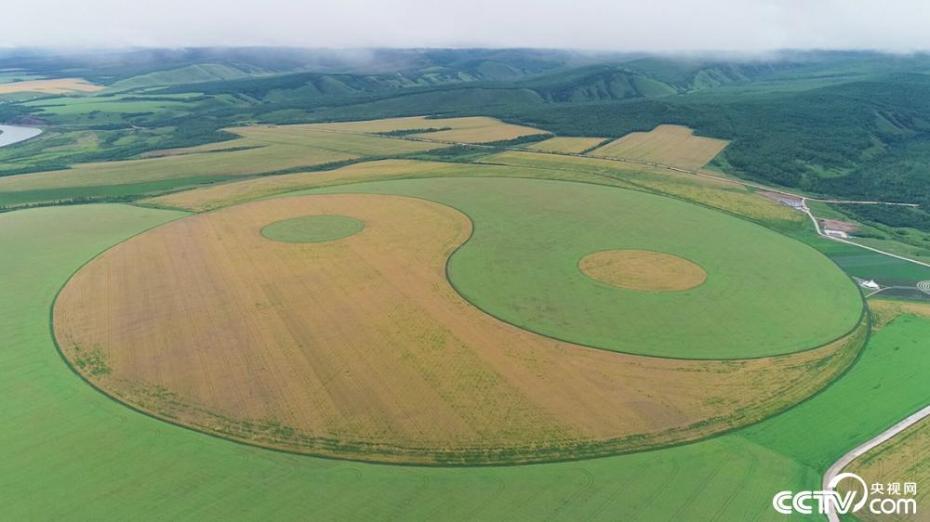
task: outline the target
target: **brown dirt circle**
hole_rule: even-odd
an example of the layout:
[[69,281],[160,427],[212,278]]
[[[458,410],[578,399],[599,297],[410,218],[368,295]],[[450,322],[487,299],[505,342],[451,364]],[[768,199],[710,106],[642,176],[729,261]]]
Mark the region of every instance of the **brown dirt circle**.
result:
[[579,268],[586,276],[609,285],[632,290],[662,292],[682,291],[697,287],[705,282],[707,274],[700,266],[684,258],[665,253],[643,250],[609,250],[592,253],[579,261]]
[[[310,454],[372,461],[435,464],[523,463],[607,455],[691,440],[756,421],[815,392],[854,361],[857,345],[848,338],[812,351],[770,358],[735,361],[672,360],[614,353],[561,342],[504,323],[478,310],[454,291],[445,276],[446,259],[470,236],[471,222],[455,209],[418,199],[371,195],[328,195],[279,198],[251,203],[181,219],[122,242],[86,265],[63,288],[53,309],[54,332],[61,351],[78,373],[111,396],[157,417],[198,430],[257,445]],[[325,243],[288,243],[266,240],[259,231],[268,223],[311,214],[350,216],[367,224],[358,234]]]

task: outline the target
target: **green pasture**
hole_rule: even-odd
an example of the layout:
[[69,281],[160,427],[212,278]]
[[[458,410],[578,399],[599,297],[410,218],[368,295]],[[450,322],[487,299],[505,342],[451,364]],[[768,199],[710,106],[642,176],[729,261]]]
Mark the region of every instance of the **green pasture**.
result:
[[[474,225],[473,237],[450,258],[449,278],[460,293],[481,309],[507,322],[556,338],[612,350],[649,355],[692,358],[742,358],[787,353],[818,346],[845,334],[858,322],[862,302],[854,283],[828,259],[809,247],[760,226],[703,207],[645,193],[581,183],[495,178],[439,178],[389,181],[330,188],[324,192],[364,192],[416,196],[450,205],[469,215]],[[592,280],[578,270],[578,262],[589,253],[615,249],[650,250],[674,254],[699,264],[708,274],[705,284],[683,292],[650,293],[612,287]]]
[[122,114],[162,111],[173,111],[188,112],[191,108],[182,100],[174,101],[125,98],[120,96],[85,96],[83,97],[57,97],[28,102],[22,105],[29,107],[41,109],[41,114],[48,114],[58,116],[73,116],[84,115],[94,112]]

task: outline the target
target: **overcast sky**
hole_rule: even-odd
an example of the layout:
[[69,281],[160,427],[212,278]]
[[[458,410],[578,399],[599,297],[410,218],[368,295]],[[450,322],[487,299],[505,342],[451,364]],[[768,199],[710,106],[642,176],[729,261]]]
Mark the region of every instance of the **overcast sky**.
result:
[[703,50],[753,51],[787,48],[847,48],[903,51],[930,50],[930,0],[562,0],[384,0],[251,0],[3,0],[0,47],[35,46],[96,47],[133,46],[279,45],[317,47],[527,47],[662,51]]

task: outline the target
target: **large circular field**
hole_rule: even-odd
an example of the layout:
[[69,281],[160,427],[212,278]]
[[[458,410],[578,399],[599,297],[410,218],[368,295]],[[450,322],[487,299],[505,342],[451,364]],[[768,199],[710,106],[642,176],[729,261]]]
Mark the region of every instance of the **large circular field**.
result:
[[[521,327],[567,341],[611,350],[655,356],[716,359],[756,357],[789,353],[821,345],[849,331],[858,322],[862,308],[861,297],[853,282],[825,256],[805,245],[757,225],[711,210],[665,197],[581,183],[517,179],[479,179],[459,178],[392,181],[337,187],[319,193],[351,191],[414,196],[453,206],[468,215],[475,225],[474,236],[450,259],[449,280],[467,299],[490,314]],[[700,284],[675,292],[619,287],[591,277],[578,266],[590,254],[610,250],[652,251],[683,259],[706,273]]]
[[851,364],[864,338],[858,294],[842,273],[813,251],[761,228],[715,212],[650,195],[582,184],[500,179],[432,179],[346,186],[339,189],[369,194],[315,194],[260,201],[181,219],[123,242],[83,267],[61,291],[53,312],[55,335],[63,354],[86,379],[111,396],[159,418],[240,441],[311,454],[376,461],[416,463],[515,463],[586,457],[641,450],[699,438],[757,421],[814,393]]

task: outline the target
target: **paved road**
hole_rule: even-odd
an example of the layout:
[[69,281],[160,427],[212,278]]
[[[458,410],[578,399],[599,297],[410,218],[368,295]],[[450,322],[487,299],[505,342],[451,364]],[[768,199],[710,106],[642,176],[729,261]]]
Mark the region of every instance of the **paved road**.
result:
[[[828,490],[828,485],[835,476],[842,472],[842,470],[858,457],[864,454],[895,436],[904,430],[930,415],[930,406],[927,406],[922,409],[909,416],[873,438],[850,451],[844,455],[831,466],[823,476],[822,485],[822,490]],[[840,522],[840,519],[830,503],[827,510],[827,517],[830,522]]]
[[819,223],[814,215],[808,207],[806,203],[807,199],[802,197],[800,209],[808,215],[812,222],[818,235],[825,238],[835,241],[851,245],[881,254],[930,268],[930,264],[868,246],[845,239],[825,234],[821,229]]

